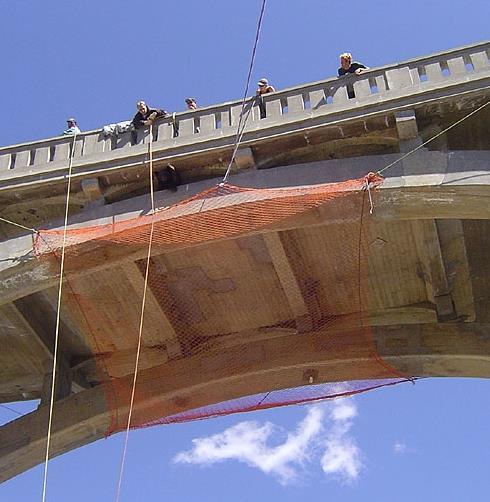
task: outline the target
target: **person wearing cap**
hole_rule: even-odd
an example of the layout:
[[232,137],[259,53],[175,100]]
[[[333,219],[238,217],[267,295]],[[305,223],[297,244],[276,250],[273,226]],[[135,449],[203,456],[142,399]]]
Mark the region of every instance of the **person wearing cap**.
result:
[[269,93],[275,92],[275,90],[273,86],[269,85],[267,78],[263,78],[259,80],[257,84],[258,86],[256,93],[257,95],[261,95]]
[[190,110],[194,110],[198,108],[198,106],[196,100],[193,98],[186,98],[185,101],[188,109]]
[[266,108],[265,104],[263,100],[263,95],[270,93],[275,92],[275,88],[269,84],[267,78],[262,78],[257,82],[258,87],[256,93],[257,99],[258,97],[259,103],[260,117],[261,119],[266,117]]
[[138,111],[133,118],[132,123],[135,129],[138,129],[150,125],[157,119],[162,117],[166,117],[168,114],[165,110],[159,109],[153,109],[149,107],[144,101],[137,101],[137,109]]
[[77,125],[76,121],[74,118],[70,118],[68,119],[67,120],[67,128],[64,132],[63,130],[63,135],[74,135],[79,134],[82,132],[81,131]]

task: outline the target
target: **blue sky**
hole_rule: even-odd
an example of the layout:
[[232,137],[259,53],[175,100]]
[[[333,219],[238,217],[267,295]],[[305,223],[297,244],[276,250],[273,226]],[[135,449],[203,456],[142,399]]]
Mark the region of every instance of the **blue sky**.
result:
[[[490,457],[488,382],[478,380],[436,379],[395,386],[317,408],[293,407],[179,425],[165,426],[131,432],[121,502],[171,500],[200,502],[294,500],[305,499],[345,501],[488,500]],[[4,121],[0,128],[1,146],[56,135],[65,128],[65,119],[73,114],[84,131],[132,117],[137,98],[171,111],[184,109],[184,97],[194,96],[202,106],[242,97],[260,1],[219,1],[144,2],[85,0],[81,2],[5,0],[0,2],[0,51],[3,67],[0,83]],[[253,80],[266,76],[277,89],[335,75],[339,53],[348,50],[368,66],[376,66],[488,39],[489,1],[460,1],[362,2],[269,0]],[[114,500],[123,436],[119,435],[76,450],[50,463],[47,501],[98,501]],[[0,502],[41,500],[42,468],[38,467],[0,486]],[[16,416],[0,407],[0,422]],[[10,406],[22,412],[28,409],[28,404],[14,403]],[[232,455],[216,445],[229,445]]]

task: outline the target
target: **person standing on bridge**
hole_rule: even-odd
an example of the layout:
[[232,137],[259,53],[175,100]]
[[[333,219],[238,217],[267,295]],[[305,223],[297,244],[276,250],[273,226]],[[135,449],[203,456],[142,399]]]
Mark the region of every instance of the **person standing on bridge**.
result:
[[138,129],[147,126],[151,125],[155,120],[162,117],[166,117],[168,114],[165,110],[159,109],[155,109],[149,108],[147,104],[143,101],[137,101],[137,109],[138,111],[133,118],[132,123],[135,129]]
[[266,117],[266,109],[265,104],[263,100],[263,95],[275,92],[275,88],[269,84],[267,78],[263,78],[258,81],[258,87],[256,93],[257,98],[259,102],[260,117],[261,119]]
[[63,130],[63,135],[76,135],[81,133],[81,131],[77,125],[75,118],[70,118],[68,119],[67,120],[67,128],[64,132]]

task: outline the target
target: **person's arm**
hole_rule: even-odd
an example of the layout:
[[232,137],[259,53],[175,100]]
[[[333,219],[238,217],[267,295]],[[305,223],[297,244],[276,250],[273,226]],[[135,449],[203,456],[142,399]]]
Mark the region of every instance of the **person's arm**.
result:
[[275,88],[272,86],[268,86],[267,89],[267,91],[265,92],[270,93],[275,92]]
[[169,114],[164,110],[160,109],[150,109],[149,111],[148,120],[146,121],[146,125],[148,125],[152,123],[156,119],[165,117]]
[[355,70],[355,74],[358,75],[362,73],[370,68],[360,63],[357,63],[358,68]]

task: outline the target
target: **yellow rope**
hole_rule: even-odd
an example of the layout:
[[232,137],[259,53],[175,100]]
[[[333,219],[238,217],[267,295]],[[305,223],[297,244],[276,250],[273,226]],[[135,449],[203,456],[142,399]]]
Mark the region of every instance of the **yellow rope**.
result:
[[52,423],[54,404],[56,374],[58,351],[60,316],[63,278],[64,272],[65,250],[69,208],[71,181],[73,158],[75,151],[76,132],[73,137],[72,149],[69,158],[68,179],[65,212],[63,236],[61,258],[57,308],[55,335],[53,357],[51,391],[48,426],[44,468],[42,502],[45,502],[46,498],[47,479],[48,471],[49,455],[51,436]]
[[[135,367],[127,424],[125,434],[124,446],[122,455],[116,496],[115,501],[119,502],[125,463],[127,451],[128,441],[134,403],[136,385],[141,349],[144,317],[148,280],[151,254],[154,228],[154,222],[152,218],[151,224],[145,274],[144,283],[143,294],[139,327],[138,341],[136,354]],[[149,138],[149,167],[150,193],[152,216],[155,211],[153,177],[153,165],[152,148],[153,134],[152,125],[150,125]]]
[[463,117],[448,127],[420,145],[410,151],[395,161],[386,166],[377,172],[378,175],[387,170],[399,162],[400,162],[416,151],[420,149],[440,136],[444,134],[462,122],[478,112],[490,104],[490,101],[489,101],[479,107]]

